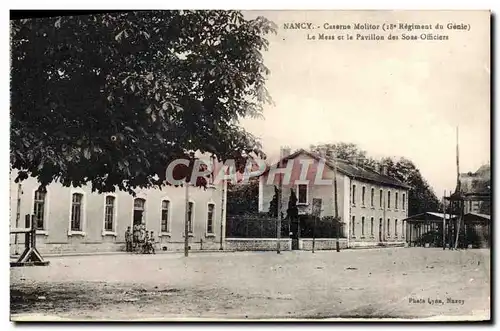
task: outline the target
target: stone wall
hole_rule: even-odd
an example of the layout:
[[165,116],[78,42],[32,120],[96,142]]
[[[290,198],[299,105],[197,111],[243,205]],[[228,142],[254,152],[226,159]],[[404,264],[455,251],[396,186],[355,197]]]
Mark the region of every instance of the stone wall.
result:
[[[277,239],[259,238],[226,238],[225,249],[231,251],[271,251],[277,249]],[[291,250],[291,239],[285,238],[287,239],[281,239],[280,242],[281,250],[286,251]]]

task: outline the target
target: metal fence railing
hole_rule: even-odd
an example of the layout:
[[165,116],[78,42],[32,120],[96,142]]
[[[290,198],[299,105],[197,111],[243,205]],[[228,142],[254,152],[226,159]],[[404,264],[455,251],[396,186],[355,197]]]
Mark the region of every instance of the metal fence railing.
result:
[[[336,238],[339,231],[339,238],[345,238],[344,233],[344,223],[335,221],[332,217],[318,218],[315,222],[314,217],[308,215],[302,215],[294,222],[287,219],[282,220],[281,237],[288,238],[290,233],[299,233],[301,238]],[[267,217],[239,216],[228,216],[226,222],[226,237],[231,238],[277,238],[277,222],[276,218]],[[300,225],[300,232],[298,228]]]

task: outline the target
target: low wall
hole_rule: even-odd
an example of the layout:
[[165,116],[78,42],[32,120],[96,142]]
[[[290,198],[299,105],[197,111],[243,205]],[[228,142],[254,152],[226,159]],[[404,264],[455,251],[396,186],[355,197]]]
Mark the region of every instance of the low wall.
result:
[[[118,252],[125,252],[125,242],[115,242],[109,243],[104,242],[100,243],[51,243],[45,244],[37,243],[36,249],[43,255],[61,255],[84,254],[92,254]],[[202,251],[209,250],[214,251],[220,249],[220,243],[212,241],[201,241],[190,241],[189,244],[190,250],[195,251]],[[155,247],[156,251],[172,251],[177,252],[184,251],[184,242],[156,242]],[[10,255],[16,255],[16,249],[15,244],[10,244]],[[24,243],[18,245],[17,253],[20,254],[24,251]]]
[[[47,255],[64,255],[79,254],[84,253],[84,254],[116,252],[125,251],[125,243],[116,242],[112,243],[81,243],[77,244],[71,243],[57,243],[41,244],[37,243],[36,248],[40,252],[42,256]],[[10,254],[15,256],[16,250],[15,244],[10,244]],[[18,244],[17,254],[21,254],[24,250],[24,244]]]
[[[278,240],[273,238],[226,238],[225,250],[233,251],[269,251],[277,249],[277,244]],[[280,240],[280,249],[284,251],[291,250],[291,239],[285,238]]]
[[371,241],[373,242],[363,241],[350,241],[349,246],[349,248],[373,248],[394,247],[405,247],[407,243],[397,241],[385,242]]
[[[315,238],[315,250],[336,250],[336,239],[326,238]],[[299,250],[303,250],[310,251],[312,250],[313,238],[303,238],[299,240]],[[347,249],[347,239],[342,238],[339,239],[340,249]]]

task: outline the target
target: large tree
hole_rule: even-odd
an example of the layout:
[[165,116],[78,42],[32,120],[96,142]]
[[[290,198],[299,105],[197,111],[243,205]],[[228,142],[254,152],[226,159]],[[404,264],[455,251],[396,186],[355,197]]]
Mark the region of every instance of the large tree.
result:
[[265,35],[274,31],[275,25],[263,17],[247,21],[239,11],[137,11],[78,16],[56,17],[16,20],[11,23],[11,167],[19,171],[18,180],[34,175],[43,186],[58,180],[65,186],[90,184],[97,191],[127,190],[164,184],[167,164],[176,158],[189,158],[191,151],[214,154],[218,159],[234,158],[241,164],[252,154],[262,154],[258,140],[239,126],[239,119],[248,116],[261,116],[263,103],[271,101],[264,84],[269,71],[263,63],[262,52],[268,45]]
[[389,176],[393,177],[410,186],[408,199],[409,203],[408,209],[409,215],[419,214],[428,211],[442,211],[442,205],[435,193],[412,161],[405,158],[385,158],[378,160],[368,156],[366,151],[362,150],[354,143],[342,143],[313,145],[309,148],[315,152],[325,151],[327,157],[336,157],[356,164],[363,167],[376,171],[382,166],[384,166]]

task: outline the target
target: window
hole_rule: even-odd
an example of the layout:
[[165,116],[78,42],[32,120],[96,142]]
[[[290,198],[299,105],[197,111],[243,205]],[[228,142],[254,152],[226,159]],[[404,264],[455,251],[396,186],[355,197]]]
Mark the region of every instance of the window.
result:
[[194,204],[193,202],[189,202],[188,205],[188,233],[192,233],[193,231],[193,212]]
[[115,201],[115,197],[111,196],[106,196],[105,201],[105,215],[104,226],[104,230],[110,232],[114,231],[114,221]]
[[380,208],[383,208],[383,190],[380,190],[379,199],[380,201],[379,202]]
[[362,205],[365,206],[365,191],[366,189],[364,185],[362,188]]
[[402,222],[402,238],[406,237],[405,236],[406,228],[406,224],[404,220]]
[[208,206],[207,225],[207,233],[214,233],[213,229],[213,225],[214,209],[215,208],[214,204],[209,204]]
[[162,200],[161,220],[161,232],[168,233],[170,232],[169,225],[169,213],[170,201],[168,200]]
[[374,188],[371,188],[371,200],[370,198],[371,204],[370,202],[371,207],[374,207]]
[[301,204],[307,204],[308,202],[308,185],[306,184],[298,184],[298,189],[297,187],[298,195],[298,203]]
[[371,217],[370,226],[370,235],[373,236],[374,234],[374,219],[375,218]]
[[363,216],[361,221],[362,225],[361,234],[363,237],[365,234],[365,217]]
[[74,193],[72,196],[71,222],[71,231],[82,231],[82,216],[83,198],[83,194],[78,193]]
[[45,228],[44,215],[45,211],[45,207],[46,191],[38,190],[34,192],[34,204],[33,208],[34,220],[37,227],[37,229],[44,230]]
[[398,192],[395,192],[395,209],[398,209]]
[[402,209],[405,210],[405,199],[406,197],[404,193],[403,192],[402,199]]
[[389,190],[387,193],[387,200],[388,200],[387,204],[387,208],[390,209],[391,207],[391,193]]
[[387,219],[387,235],[390,236],[390,219]]
[[355,216],[352,216],[351,229],[351,234],[353,238],[355,235]]
[[398,221],[399,220],[395,219],[395,225],[394,223],[395,228],[393,229],[395,229],[394,234],[396,238],[398,235],[397,227],[398,225]]
[[356,203],[356,198],[355,200],[356,194],[356,185],[353,185],[352,188],[352,204],[355,205]]

